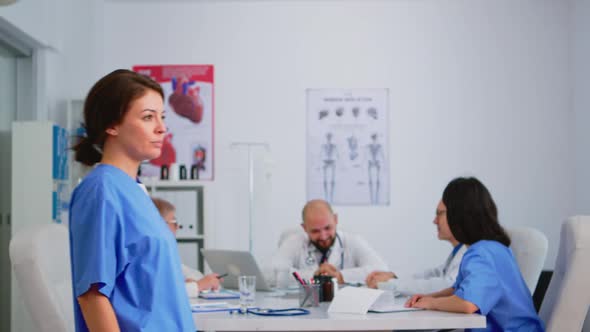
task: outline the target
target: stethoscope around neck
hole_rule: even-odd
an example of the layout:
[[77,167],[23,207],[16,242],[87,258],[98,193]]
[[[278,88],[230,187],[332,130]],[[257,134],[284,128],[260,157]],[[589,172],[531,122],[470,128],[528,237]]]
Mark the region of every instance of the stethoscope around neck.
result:
[[[336,238],[338,242],[340,247],[341,247],[340,270],[343,270],[344,260],[344,249],[341,238],[340,237],[337,232],[336,237]],[[308,255],[305,261],[307,265],[311,266],[312,265],[317,265],[317,261],[313,254],[311,250],[308,250]],[[331,250],[331,249],[332,248],[328,249]]]

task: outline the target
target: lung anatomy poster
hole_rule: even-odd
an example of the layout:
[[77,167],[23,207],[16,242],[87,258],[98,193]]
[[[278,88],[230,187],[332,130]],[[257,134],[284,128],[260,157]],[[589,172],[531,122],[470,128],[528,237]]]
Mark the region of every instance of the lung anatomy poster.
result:
[[164,104],[166,117],[167,132],[165,137],[161,156],[141,165],[141,175],[149,177],[162,177],[173,179],[179,175],[187,179],[196,179],[213,180],[213,158],[214,90],[214,69],[212,65],[153,65],[145,66],[139,65],[132,67],[134,71],[152,78],[162,86],[165,96]]
[[388,152],[388,89],[307,89],[307,199],[324,199],[334,205],[389,205],[390,197],[389,193],[390,183]]

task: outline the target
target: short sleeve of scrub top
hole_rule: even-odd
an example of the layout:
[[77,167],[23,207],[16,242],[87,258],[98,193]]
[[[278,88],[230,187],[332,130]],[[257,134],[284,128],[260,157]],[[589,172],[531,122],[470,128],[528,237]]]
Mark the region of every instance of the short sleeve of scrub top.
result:
[[72,252],[77,253],[85,253],[72,256],[74,266],[79,273],[75,274],[77,280],[73,280],[75,297],[79,297],[89,290],[92,284],[98,284],[100,293],[109,297],[113,289],[116,277],[126,265],[124,252],[117,248],[122,248],[120,220],[115,212],[107,189],[98,185],[86,187],[86,192],[79,192],[79,196],[94,195],[93,204],[86,204],[75,211],[79,222],[71,224],[72,230],[77,236],[76,240],[72,242]]
[[478,307],[480,313],[485,315],[497,304],[500,299],[501,295],[497,290],[500,285],[498,281],[497,271],[493,265],[493,260],[489,257],[485,256],[489,253],[481,252],[468,252],[463,257],[459,274],[453,287],[455,290],[454,295],[472,303]]

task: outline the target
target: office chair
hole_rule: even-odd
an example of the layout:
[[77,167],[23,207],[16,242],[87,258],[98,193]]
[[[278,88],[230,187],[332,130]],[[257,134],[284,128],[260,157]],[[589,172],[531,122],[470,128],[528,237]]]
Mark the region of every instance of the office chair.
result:
[[299,226],[295,227],[289,228],[281,232],[280,237],[279,235],[278,247],[280,247],[285,240],[290,237],[301,233],[305,233],[301,226]]
[[561,228],[560,245],[555,265],[555,269],[540,310],[540,318],[546,323],[546,332],[581,332],[590,304],[590,289],[588,281],[590,280],[590,240],[590,216],[575,216],[567,219],[563,224]]
[[532,295],[536,288],[547,255],[548,247],[548,239],[543,233],[536,229],[528,227],[515,227],[506,229],[511,239],[511,243],[510,247],[513,252],[520,269],[522,275]]
[[29,312],[37,331],[46,332],[74,332],[74,325],[73,308],[68,230],[66,226],[52,223],[23,229],[13,236],[9,245],[9,252],[12,268],[25,305]]

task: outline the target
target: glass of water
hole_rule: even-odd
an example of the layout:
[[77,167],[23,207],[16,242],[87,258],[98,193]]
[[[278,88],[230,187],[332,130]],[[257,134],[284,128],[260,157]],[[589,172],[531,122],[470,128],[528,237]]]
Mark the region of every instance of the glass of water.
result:
[[256,281],[256,276],[239,276],[238,281],[239,279],[239,287],[240,299],[239,297],[240,308],[242,312],[246,311],[248,307],[253,307],[255,303]]

